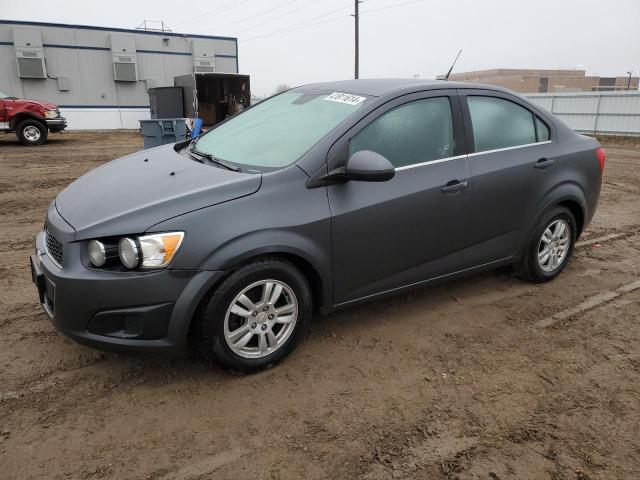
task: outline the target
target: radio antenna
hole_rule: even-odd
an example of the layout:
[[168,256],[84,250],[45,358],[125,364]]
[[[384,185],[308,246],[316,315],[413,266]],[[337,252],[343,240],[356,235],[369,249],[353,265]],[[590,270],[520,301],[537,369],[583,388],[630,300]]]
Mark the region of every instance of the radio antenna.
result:
[[458,59],[462,52],[462,49],[460,49],[451,66],[444,78],[445,81],[448,80],[451,73]]

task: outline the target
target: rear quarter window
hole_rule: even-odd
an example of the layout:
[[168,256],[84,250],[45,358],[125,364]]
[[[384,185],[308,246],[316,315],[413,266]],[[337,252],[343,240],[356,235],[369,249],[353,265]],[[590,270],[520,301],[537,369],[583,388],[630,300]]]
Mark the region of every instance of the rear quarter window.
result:
[[550,132],[549,128],[546,123],[536,116],[536,124],[538,139],[539,142],[548,141],[550,140]]

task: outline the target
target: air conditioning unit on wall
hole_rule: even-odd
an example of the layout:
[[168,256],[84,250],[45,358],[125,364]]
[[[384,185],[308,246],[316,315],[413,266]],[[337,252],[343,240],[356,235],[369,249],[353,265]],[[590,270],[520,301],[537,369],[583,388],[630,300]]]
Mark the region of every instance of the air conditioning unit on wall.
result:
[[192,54],[194,73],[211,73],[215,72],[215,51],[213,46],[210,41],[196,39],[192,39]]
[[137,61],[137,54],[135,44],[135,37],[127,35],[118,35],[114,34],[110,36],[111,44],[111,51],[114,75],[114,80],[120,82],[135,82],[138,80]]
[[13,40],[19,77],[22,78],[43,79],[47,78],[46,72],[44,52],[42,40],[41,31],[33,28],[13,28]]

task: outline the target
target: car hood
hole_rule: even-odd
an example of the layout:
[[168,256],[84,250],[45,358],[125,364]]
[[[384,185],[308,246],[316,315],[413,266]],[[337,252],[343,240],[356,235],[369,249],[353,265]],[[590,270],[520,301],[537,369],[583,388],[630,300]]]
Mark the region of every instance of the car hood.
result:
[[157,223],[185,213],[255,193],[261,186],[261,175],[237,172],[201,163],[174,150],[173,145],[166,145],[146,150],[115,160],[93,170],[76,180],[60,193],[55,202],[58,213],[75,229],[75,240],[95,237],[143,233]]
[[47,110],[55,110],[58,108],[57,105],[50,103],[42,101],[35,100],[29,99],[16,99],[15,102],[18,102],[23,104],[27,104],[31,105],[40,106]]

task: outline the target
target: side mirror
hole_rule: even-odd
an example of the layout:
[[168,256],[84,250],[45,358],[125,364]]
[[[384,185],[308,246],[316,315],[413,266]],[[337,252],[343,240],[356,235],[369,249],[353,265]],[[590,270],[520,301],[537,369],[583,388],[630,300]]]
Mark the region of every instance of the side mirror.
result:
[[355,152],[347,161],[346,166],[337,168],[326,173],[326,165],[309,178],[306,184],[307,188],[314,188],[343,183],[350,180],[357,181],[382,182],[389,180],[395,176],[395,169],[391,162],[383,156],[375,152],[367,150]]
[[343,176],[348,180],[361,181],[380,182],[387,181],[394,177],[395,173],[395,168],[387,158],[375,152],[367,150],[363,150],[355,153],[348,159]]

